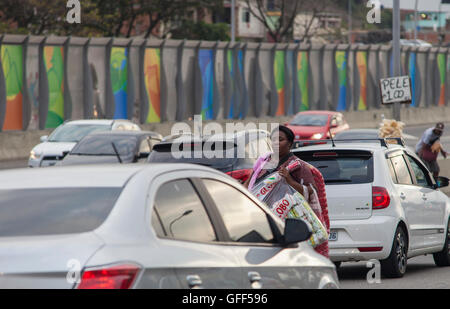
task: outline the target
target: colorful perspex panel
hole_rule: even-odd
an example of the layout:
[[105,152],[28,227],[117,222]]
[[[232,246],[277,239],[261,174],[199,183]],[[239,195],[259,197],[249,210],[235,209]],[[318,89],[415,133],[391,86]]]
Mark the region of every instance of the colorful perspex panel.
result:
[[356,58],[358,71],[359,75],[360,85],[360,95],[358,103],[358,110],[367,110],[367,76],[368,78],[367,69],[367,52],[357,52]]
[[19,45],[2,45],[1,50],[1,56],[3,69],[6,85],[6,99],[7,97],[5,116],[3,127],[3,130],[23,130],[23,92],[23,48]]
[[338,98],[337,111],[345,111],[347,108],[347,67],[348,55],[346,51],[337,51],[335,55],[338,77],[339,93]]
[[297,62],[297,72],[298,78],[299,88],[301,92],[301,98],[302,102],[300,110],[301,111],[309,110],[309,69],[308,52],[299,52]]
[[114,119],[127,119],[128,117],[127,98],[128,100],[127,83],[128,78],[127,73],[128,59],[127,61],[128,52],[128,48],[121,48],[115,47],[111,49],[111,64],[110,66],[111,80],[114,97],[115,106]]
[[63,47],[55,46],[46,46],[44,49],[44,63],[48,81],[49,95],[49,103],[45,128],[55,128],[64,122],[64,54]]
[[417,107],[416,96],[417,91],[416,87],[417,75],[417,70],[416,61],[417,57],[416,53],[411,53],[409,57],[409,74],[411,78],[412,101],[411,106],[413,107]]
[[239,114],[240,119],[243,119],[244,115],[243,114],[246,102],[245,101],[245,86],[244,65],[244,54],[242,50],[238,50],[238,66],[239,72],[241,79],[240,86],[241,84],[240,94],[239,96],[241,100],[240,112],[240,116]]
[[285,115],[285,53],[282,51],[276,51],[275,56],[274,68],[275,82],[277,90],[278,96],[278,106],[276,116],[280,116]]
[[234,111],[236,102],[235,81],[234,63],[233,60],[233,51],[228,49],[227,54],[227,59],[228,69],[230,73],[230,85],[231,89],[229,90],[231,95],[230,97],[228,118],[232,119],[234,116]]
[[446,104],[445,86],[446,82],[446,55],[444,54],[438,54],[437,59],[438,66],[440,79],[440,91],[439,100],[438,102],[439,106],[445,106]]
[[202,107],[201,112],[203,119],[208,120],[213,119],[213,112],[214,90],[214,54],[213,50],[199,50],[199,62],[202,80],[203,91],[202,96]]
[[144,67],[145,89],[149,102],[149,109],[147,117],[147,123],[159,123],[161,120],[160,108],[161,98],[160,77],[161,71],[161,57],[159,49],[146,49],[145,54],[144,63]]

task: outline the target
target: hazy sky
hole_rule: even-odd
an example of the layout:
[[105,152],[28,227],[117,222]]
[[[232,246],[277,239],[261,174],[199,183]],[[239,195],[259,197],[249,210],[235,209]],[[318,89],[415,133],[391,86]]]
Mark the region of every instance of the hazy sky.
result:
[[[418,0],[419,5],[417,9],[424,11],[439,11],[439,6],[441,2],[441,0]],[[414,9],[415,7],[415,1],[417,0],[400,0],[400,7],[403,9]],[[384,6],[388,8],[392,8],[393,4],[393,0],[380,0],[380,1]],[[449,4],[445,4],[443,5],[442,6],[442,11],[445,12],[450,12],[450,6]]]

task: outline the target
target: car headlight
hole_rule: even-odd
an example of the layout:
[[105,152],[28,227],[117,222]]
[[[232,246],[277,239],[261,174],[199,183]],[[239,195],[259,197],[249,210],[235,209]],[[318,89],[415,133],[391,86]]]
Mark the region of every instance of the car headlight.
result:
[[30,154],[30,159],[33,160],[37,160],[41,157],[42,153],[38,153],[34,151],[31,151]]
[[322,133],[316,133],[318,134],[314,134],[311,138],[313,140],[318,140],[323,139],[321,138],[325,135]]

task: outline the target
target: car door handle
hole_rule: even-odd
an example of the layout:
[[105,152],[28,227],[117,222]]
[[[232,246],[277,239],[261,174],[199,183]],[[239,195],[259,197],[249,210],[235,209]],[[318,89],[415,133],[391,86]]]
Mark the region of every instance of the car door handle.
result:
[[196,275],[189,275],[186,277],[187,283],[188,281],[189,288],[194,289],[198,289],[202,288],[202,284],[203,284],[201,279],[200,276]]
[[263,286],[261,282],[262,279],[259,273],[255,272],[249,272],[248,275],[249,280],[251,284],[251,288],[254,289],[261,289]]
[[260,274],[256,272],[249,272],[248,275],[248,277],[251,283],[258,282],[262,280]]

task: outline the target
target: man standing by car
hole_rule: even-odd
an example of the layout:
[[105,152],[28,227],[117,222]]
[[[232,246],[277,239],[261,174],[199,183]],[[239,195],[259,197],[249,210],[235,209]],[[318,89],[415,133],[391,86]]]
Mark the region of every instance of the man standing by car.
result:
[[434,177],[439,177],[440,169],[437,160],[439,152],[446,158],[448,153],[444,151],[441,145],[439,140],[443,133],[445,127],[443,123],[437,123],[435,127],[427,129],[422,136],[420,140],[416,146],[416,152],[432,173]]

